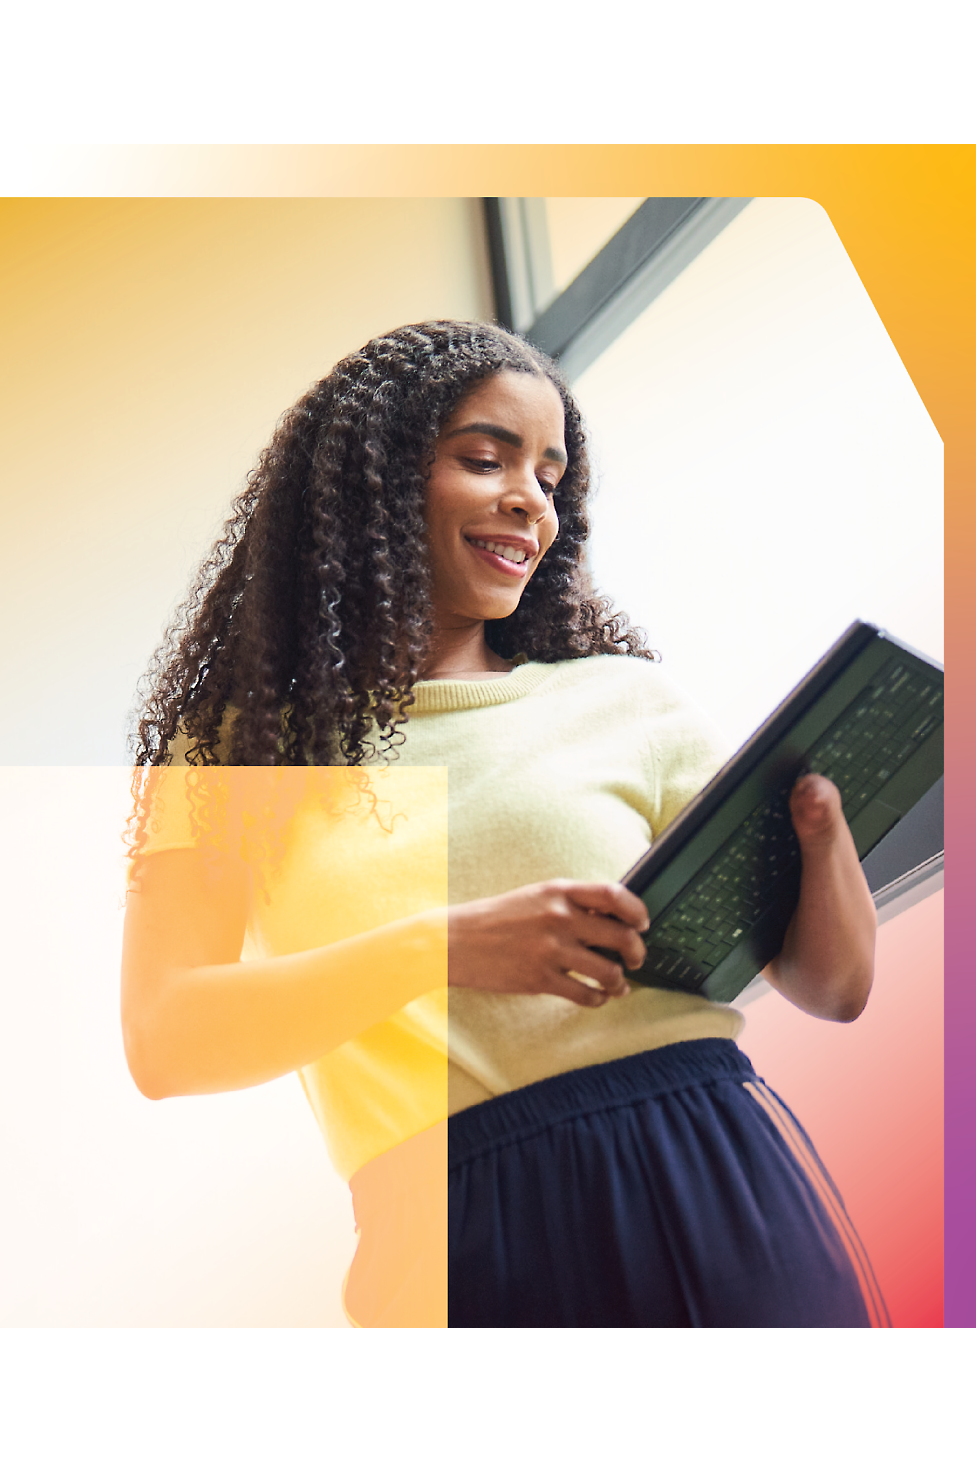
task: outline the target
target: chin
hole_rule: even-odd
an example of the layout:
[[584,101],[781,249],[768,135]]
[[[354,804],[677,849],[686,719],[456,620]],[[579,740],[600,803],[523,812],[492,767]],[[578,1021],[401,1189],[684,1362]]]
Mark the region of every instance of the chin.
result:
[[511,616],[516,610],[521,600],[522,589],[518,591],[518,596],[500,595],[498,589],[484,590],[476,590],[470,589],[466,597],[459,598],[456,602],[457,611],[467,618],[485,622],[502,620]]
[[477,616],[485,622],[498,622],[509,618],[517,609],[519,605],[519,600],[502,606],[487,607]]

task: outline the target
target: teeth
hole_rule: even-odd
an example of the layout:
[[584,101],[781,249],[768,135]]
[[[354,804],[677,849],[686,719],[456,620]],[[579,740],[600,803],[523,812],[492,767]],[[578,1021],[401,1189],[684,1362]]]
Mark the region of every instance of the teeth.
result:
[[502,543],[474,540],[472,543],[519,565],[526,560],[528,555],[524,550]]

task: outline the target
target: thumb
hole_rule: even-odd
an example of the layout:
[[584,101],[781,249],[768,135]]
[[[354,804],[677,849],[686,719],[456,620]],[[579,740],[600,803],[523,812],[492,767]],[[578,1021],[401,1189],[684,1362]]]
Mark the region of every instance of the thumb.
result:
[[809,773],[799,779],[792,789],[790,800],[790,812],[799,843],[833,839],[844,820],[840,794],[835,784],[821,774]]

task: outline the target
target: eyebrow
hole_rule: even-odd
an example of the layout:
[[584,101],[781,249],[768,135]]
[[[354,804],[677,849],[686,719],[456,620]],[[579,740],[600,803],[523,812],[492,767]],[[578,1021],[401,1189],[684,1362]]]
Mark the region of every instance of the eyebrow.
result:
[[[519,449],[523,448],[524,442],[521,436],[500,426],[486,422],[474,422],[460,427],[448,433],[445,438],[449,439],[463,434],[474,433],[481,433]],[[560,449],[548,446],[543,452],[543,457],[564,465],[568,463],[566,454]]]

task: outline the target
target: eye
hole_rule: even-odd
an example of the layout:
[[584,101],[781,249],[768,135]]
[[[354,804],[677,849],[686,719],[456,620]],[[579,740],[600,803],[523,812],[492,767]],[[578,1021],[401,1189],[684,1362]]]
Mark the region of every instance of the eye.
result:
[[486,473],[499,468],[499,461],[488,459],[479,459],[471,457],[467,457],[465,462],[468,466],[481,473]]

